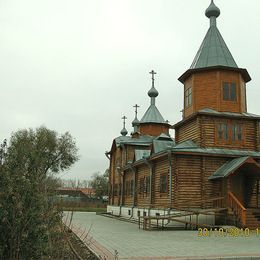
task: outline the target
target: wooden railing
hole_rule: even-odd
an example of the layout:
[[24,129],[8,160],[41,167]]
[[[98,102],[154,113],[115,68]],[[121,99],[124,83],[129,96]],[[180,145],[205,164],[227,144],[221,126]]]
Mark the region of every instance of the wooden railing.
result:
[[243,227],[246,226],[246,215],[247,211],[245,207],[242,204],[231,191],[230,193],[229,191],[228,196],[228,207],[230,207],[236,216],[238,220]]

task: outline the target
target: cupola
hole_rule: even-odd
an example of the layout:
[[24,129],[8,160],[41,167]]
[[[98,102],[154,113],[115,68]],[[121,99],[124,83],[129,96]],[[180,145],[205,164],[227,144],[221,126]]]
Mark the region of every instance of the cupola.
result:
[[169,134],[169,128],[170,126],[168,122],[166,122],[156,106],[156,98],[159,94],[155,87],[154,81],[155,81],[154,75],[157,73],[153,70],[149,73],[152,74],[152,86],[150,90],[148,91],[148,95],[150,98],[150,105],[144,115],[140,121],[140,133],[153,136],[157,136],[161,134],[162,133]]
[[206,9],[205,14],[210,20],[210,26],[202,43],[190,67],[178,80],[184,84],[184,102],[183,117],[186,118],[192,114],[202,109],[207,108],[213,109],[220,112],[231,112],[242,113],[247,111],[246,102],[246,83],[251,80],[250,76],[246,69],[240,68],[237,65],[222,36],[217,27],[217,19],[220,15],[220,9],[215,4],[213,0],[211,0],[210,6]]

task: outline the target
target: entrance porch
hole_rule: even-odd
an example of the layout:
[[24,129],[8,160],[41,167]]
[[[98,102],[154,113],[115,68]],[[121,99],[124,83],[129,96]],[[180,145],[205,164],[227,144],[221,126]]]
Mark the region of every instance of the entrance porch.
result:
[[260,165],[251,157],[241,157],[228,162],[218,169],[209,179],[213,181],[216,180],[221,180],[221,196],[225,197],[224,204],[235,217],[237,221],[238,226],[250,228],[255,228],[260,227]]

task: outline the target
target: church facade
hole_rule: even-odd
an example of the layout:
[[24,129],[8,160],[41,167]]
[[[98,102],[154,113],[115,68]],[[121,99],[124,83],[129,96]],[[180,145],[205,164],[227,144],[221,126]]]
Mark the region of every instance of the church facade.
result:
[[[178,78],[183,85],[184,100],[183,119],[172,126],[163,117],[156,106],[156,98],[159,94],[155,87],[154,80],[155,71],[152,71],[152,86],[148,93],[151,100],[151,104],[139,122],[137,115],[137,104],[135,118],[132,123],[134,130],[129,136],[124,125],[120,136],[114,139],[110,150],[107,154],[110,160],[109,189],[109,204],[107,210],[113,214],[133,218],[163,214],[170,214],[175,211],[188,209],[222,209],[226,213],[225,222],[229,216],[236,219],[236,225],[243,227],[260,227],[260,116],[247,112],[246,83],[252,79],[246,69],[238,67],[217,27],[217,19],[220,14],[219,8],[212,1],[205,13],[210,21],[210,26],[190,68]],[[175,140],[169,134],[169,129],[175,129]],[[216,219],[214,215],[210,220],[213,225]]]

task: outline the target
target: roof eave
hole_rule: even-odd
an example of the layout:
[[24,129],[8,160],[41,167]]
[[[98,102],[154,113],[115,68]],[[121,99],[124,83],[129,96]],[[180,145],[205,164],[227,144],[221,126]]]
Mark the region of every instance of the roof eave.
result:
[[143,125],[148,124],[163,125],[169,127],[171,127],[171,124],[163,122],[140,122],[140,126],[142,124]]
[[197,73],[198,72],[210,71],[215,70],[224,70],[235,71],[240,72],[240,73],[245,81],[246,83],[252,80],[247,70],[242,68],[238,68],[232,67],[223,66],[217,65],[219,66],[214,66],[201,68],[189,69],[178,78],[179,81],[184,84],[187,78],[188,78],[193,74]]
[[[182,120],[175,124],[171,126],[171,129],[176,129],[176,128],[181,126],[182,125],[195,118],[196,116],[201,115],[212,116],[217,117],[234,118],[234,115],[224,114],[224,112],[219,114],[209,113],[211,112],[209,112],[198,111],[193,114]],[[241,114],[237,114],[236,116],[235,114],[235,118],[241,119],[254,120],[258,120],[260,119],[260,115],[259,117],[255,116],[246,116]]]

